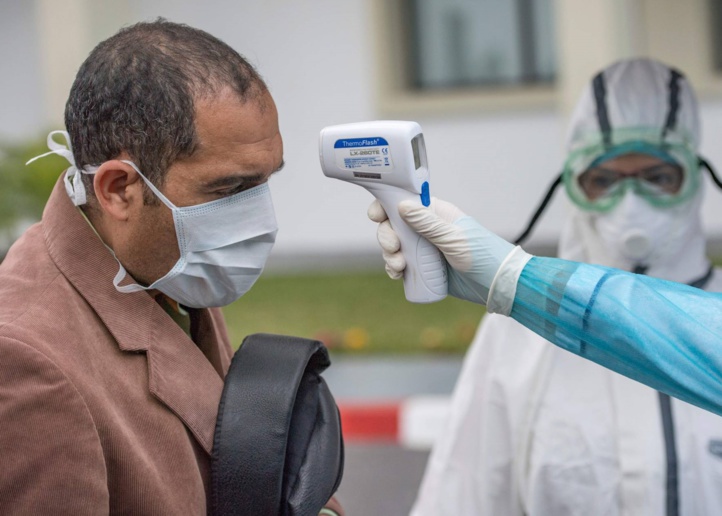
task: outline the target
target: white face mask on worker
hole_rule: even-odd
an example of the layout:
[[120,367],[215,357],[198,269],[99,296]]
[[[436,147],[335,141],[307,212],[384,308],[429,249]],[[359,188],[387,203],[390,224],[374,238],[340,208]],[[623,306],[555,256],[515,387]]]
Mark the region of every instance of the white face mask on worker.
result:
[[595,215],[594,224],[599,237],[605,248],[605,252],[611,260],[611,265],[629,270],[659,265],[677,255],[693,222],[693,209],[690,203],[673,207],[662,208],[653,206],[644,199],[631,192],[627,192],[618,206],[608,212]]

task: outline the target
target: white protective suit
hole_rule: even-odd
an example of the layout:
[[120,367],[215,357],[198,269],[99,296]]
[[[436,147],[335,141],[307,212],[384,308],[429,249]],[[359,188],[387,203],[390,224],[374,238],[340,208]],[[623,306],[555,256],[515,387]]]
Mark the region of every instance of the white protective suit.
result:
[[[434,447],[411,516],[454,515],[531,516],[583,516],[722,515],[722,417],[670,397],[555,346],[512,319],[498,315],[486,315],[469,350],[453,395],[452,410],[447,428]],[[708,291],[722,292],[722,271],[709,268],[699,211],[702,195],[701,187],[688,203],[667,209],[674,215],[663,249],[646,262],[647,275],[703,287]],[[607,107],[612,125],[632,125],[639,119],[662,126],[668,115],[666,88],[670,69],[646,59],[615,64],[605,70]],[[623,223],[625,211],[631,218],[636,200],[625,199],[609,216],[574,208],[563,230],[559,250],[560,258],[629,269],[634,266],[619,242],[606,242],[596,229],[600,216]],[[698,146],[697,110],[689,84],[682,80],[677,128],[689,130]],[[593,85],[584,94],[573,117],[569,147],[573,148],[580,128],[595,122],[596,110]],[[645,221],[641,227],[654,233],[654,221]]]

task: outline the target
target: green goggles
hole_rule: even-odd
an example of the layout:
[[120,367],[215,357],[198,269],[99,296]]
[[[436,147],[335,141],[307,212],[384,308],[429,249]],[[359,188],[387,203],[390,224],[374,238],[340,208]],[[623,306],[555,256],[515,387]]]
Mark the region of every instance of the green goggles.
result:
[[580,175],[577,180],[587,199],[594,201],[606,196],[614,195],[618,189],[624,188],[625,184],[630,185],[638,193],[643,193],[649,197],[658,198],[677,195],[680,191],[684,180],[685,172],[682,167],[674,163],[662,163],[631,172],[622,172],[608,169],[600,165],[589,169]]
[[[598,152],[602,149],[584,149],[572,154],[565,164],[562,179],[570,199],[582,209],[602,212],[610,210],[617,205],[630,189],[636,194],[644,198],[652,205],[659,207],[669,207],[683,203],[692,197],[699,189],[700,175],[698,157],[685,145],[676,145],[672,144],[654,145],[648,142],[633,141],[624,143],[604,152]],[[612,159],[626,154],[646,154],[658,159],[659,163],[631,171],[612,170],[604,165]],[[581,166],[596,150],[599,157],[586,166]]]

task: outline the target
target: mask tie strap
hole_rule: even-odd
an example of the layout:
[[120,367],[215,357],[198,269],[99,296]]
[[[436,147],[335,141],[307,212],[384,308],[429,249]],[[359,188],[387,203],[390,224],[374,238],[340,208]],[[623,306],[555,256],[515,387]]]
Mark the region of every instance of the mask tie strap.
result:
[[[66,159],[71,165],[65,174],[64,181],[66,192],[75,206],[84,205],[87,201],[86,191],[80,173],[93,174],[95,170],[79,170],[76,165],[72,151],[69,134],[65,131],[60,130],[56,130],[49,133],[47,140],[47,146],[51,150],[29,160],[26,165],[44,157],[54,154],[58,155]],[[52,138],[57,134],[61,134],[65,139],[66,145],[59,143]]]
[[132,161],[125,160],[121,160],[122,162],[127,164],[131,166],[140,176],[148,187],[170,210],[175,212],[177,208],[165,195],[161,193],[159,189],[148,179],[145,176]]
[[127,271],[126,270],[117,258],[113,252],[114,259],[115,258],[119,265],[119,269],[115,276],[113,280],[113,284],[117,291],[124,293],[130,293],[145,290],[149,290],[153,287],[145,287],[137,283],[132,283],[125,285],[121,286],[120,283],[124,280],[127,275]]
[[124,293],[131,293],[141,291],[146,291],[155,289],[160,280],[158,280],[152,284],[146,287],[136,282],[133,282],[122,286],[121,283],[125,278],[129,276],[126,270],[112,249],[108,248],[113,257],[117,261],[119,267],[118,271],[113,279],[113,284],[117,291]]

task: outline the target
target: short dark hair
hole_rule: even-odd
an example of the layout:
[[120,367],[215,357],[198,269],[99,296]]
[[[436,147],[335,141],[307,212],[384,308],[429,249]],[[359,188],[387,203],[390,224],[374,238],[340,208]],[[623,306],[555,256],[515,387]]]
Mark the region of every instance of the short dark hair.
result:
[[[70,92],[65,111],[65,122],[78,168],[95,165],[117,157],[123,151],[127,152],[147,178],[157,186],[162,184],[167,169],[178,159],[192,155],[197,147],[194,100],[211,97],[228,86],[237,93],[241,101],[259,98],[267,89],[263,80],[250,63],[224,42],[201,30],[160,18],[152,22],[143,22],[121,29],[118,33],[97,45],[80,67]],[[146,202],[155,203],[155,197],[147,191]],[[88,189],[92,193],[92,180],[84,175]]]

